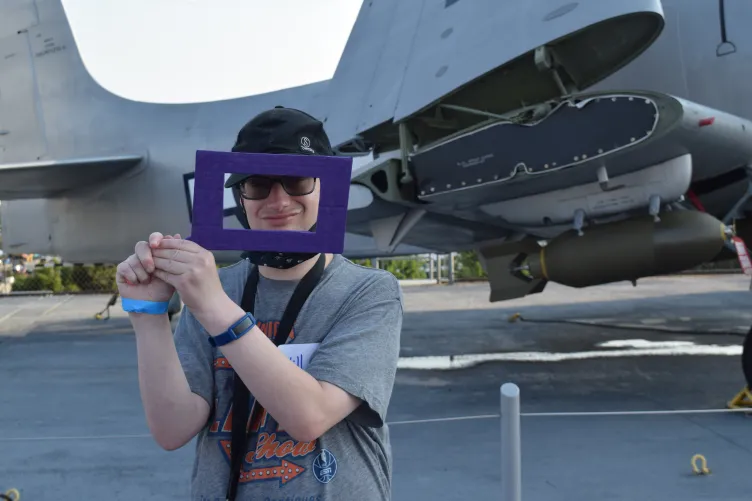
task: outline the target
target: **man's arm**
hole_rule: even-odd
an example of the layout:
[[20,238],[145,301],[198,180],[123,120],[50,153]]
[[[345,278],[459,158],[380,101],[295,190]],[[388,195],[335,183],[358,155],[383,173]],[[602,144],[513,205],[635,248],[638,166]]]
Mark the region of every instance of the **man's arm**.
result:
[[[361,381],[363,377],[382,378],[375,385],[385,385],[391,391],[399,349],[399,331],[401,327],[402,311],[398,290],[386,300],[364,294],[327,336],[311,360],[312,367],[323,375],[321,380],[294,364],[257,326],[239,339],[221,347],[222,352],[249,390],[290,436],[296,440],[307,442],[318,438],[336,424],[351,414],[367,399],[375,395],[376,401],[368,404],[378,408],[381,415],[385,412],[383,393],[369,391],[369,385],[364,382],[349,386],[345,381]],[[196,318],[212,336],[219,335],[245,314],[242,308],[228,298],[221,301],[214,310],[209,310]],[[383,353],[375,354],[375,360],[387,360],[383,363],[360,360],[363,351],[380,344],[387,346]],[[341,377],[332,377],[326,361],[335,354],[344,368]],[[317,356],[324,362],[316,365]]]
[[[360,404],[357,399],[330,384],[322,384],[290,360],[263,332],[257,325],[240,338],[221,347],[222,352],[251,393],[293,439],[303,442],[315,440],[328,429],[353,411]],[[225,331],[245,314],[241,307],[228,298],[212,312],[197,318],[211,336],[216,336]]]
[[[206,400],[192,391],[180,361],[167,314],[162,315],[140,314],[131,313],[130,317],[136,336],[139,382],[141,396],[148,426],[156,442],[166,450],[175,450],[185,445],[199,432],[208,419],[210,408]],[[188,313],[184,311],[178,329],[185,330],[185,317]]]

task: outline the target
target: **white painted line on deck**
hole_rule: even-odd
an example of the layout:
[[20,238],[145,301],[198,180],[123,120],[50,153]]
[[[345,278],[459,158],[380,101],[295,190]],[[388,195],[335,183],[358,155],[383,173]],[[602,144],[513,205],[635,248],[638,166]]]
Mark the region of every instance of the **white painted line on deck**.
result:
[[605,411],[561,412],[547,412],[521,413],[521,417],[578,417],[623,416],[642,416],[665,415],[709,414],[744,413],[752,413],[752,409],[745,408],[733,409],[722,408],[720,409],[697,409],[675,410],[654,410],[632,411]]
[[555,362],[603,358],[635,357],[650,356],[740,356],[742,352],[742,345],[699,345],[690,341],[652,341],[641,339],[617,340],[600,343],[595,346],[604,347],[620,347],[624,349],[595,350],[578,352],[516,352],[458,355],[436,356],[401,357],[398,362],[398,369],[421,370],[452,370],[469,368],[482,363],[493,362]]
[[[693,414],[706,414],[745,413],[752,413],[752,409],[724,409],[696,409],[674,410],[654,410],[632,411],[593,411],[571,412],[542,412],[520,413],[520,417],[593,417],[626,416],[678,415]],[[459,416],[453,417],[390,422],[389,426],[408,424],[427,424],[431,423],[444,422],[468,420],[499,419],[500,414],[488,414],[484,415]]]
[[41,316],[43,317],[47,315],[64,304],[71,300],[74,296],[70,295],[72,296],[69,296],[63,300],[58,302],[43,312]]
[[[35,304],[23,304],[17,307],[9,313],[1,317],[0,318],[0,324],[14,316],[16,314],[26,309],[31,309]],[[40,296],[35,299],[36,303],[40,301],[44,298]]]
[[10,318],[18,312],[22,310],[24,308],[20,308],[20,307],[13,310],[9,313],[1,317],[0,318],[0,324],[1,324],[6,320]]
[[390,422],[387,423],[390,427],[409,424],[425,424],[443,422],[458,421],[469,420],[488,419],[499,418],[498,414],[492,415],[479,415],[463,416],[439,418],[398,421]]

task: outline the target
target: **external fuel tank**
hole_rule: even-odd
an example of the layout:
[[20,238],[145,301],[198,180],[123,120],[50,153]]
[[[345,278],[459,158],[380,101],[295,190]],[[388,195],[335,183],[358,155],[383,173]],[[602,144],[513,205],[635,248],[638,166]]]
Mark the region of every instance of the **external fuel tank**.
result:
[[536,254],[528,257],[528,273],[537,278],[543,278],[560,284],[578,288],[677,272],[689,269],[711,260],[723,249],[727,237],[723,223],[708,213],[687,210],[661,213],[657,223],[651,215],[584,229],[581,237],[576,230],[569,231],[552,240]]

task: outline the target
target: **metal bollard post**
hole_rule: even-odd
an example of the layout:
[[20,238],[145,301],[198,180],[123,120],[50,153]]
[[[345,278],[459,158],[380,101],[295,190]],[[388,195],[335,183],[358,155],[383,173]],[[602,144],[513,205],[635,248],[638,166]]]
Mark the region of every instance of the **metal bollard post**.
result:
[[500,387],[501,401],[501,457],[502,501],[521,501],[521,448],[520,425],[520,391],[518,386],[512,383],[505,383]]

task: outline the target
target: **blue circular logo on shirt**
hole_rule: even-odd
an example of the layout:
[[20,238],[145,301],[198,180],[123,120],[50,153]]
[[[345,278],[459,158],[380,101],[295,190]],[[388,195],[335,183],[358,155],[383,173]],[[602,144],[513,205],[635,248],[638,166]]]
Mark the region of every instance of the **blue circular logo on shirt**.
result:
[[318,481],[322,483],[329,483],[335,476],[337,468],[337,462],[335,457],[331,452],[326,449],[324,449],[314,458],[313,465],[313,474]]

